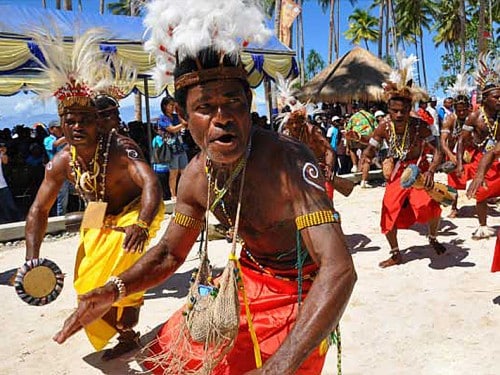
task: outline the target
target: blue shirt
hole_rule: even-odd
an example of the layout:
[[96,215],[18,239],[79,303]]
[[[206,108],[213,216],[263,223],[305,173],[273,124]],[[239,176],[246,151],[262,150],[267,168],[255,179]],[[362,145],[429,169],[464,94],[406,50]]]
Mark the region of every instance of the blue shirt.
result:
[[57,139],[54,134],[50,134],[50,135],[44,138],[44,147],[48,156],[49,160],[52,160],[54,156],[56,153],[64,148],[65,144],[62,144],[56,147],[54,147],[54,143]]
[[338,137],[339,131],[337,127],[332,127],[331,130],[331,139],[330,144],[334,151],[337,152]]

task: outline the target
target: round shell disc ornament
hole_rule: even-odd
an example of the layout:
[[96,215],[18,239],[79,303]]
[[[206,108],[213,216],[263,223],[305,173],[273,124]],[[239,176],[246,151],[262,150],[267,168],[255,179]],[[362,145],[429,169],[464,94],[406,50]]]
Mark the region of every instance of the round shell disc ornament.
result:
[[64,282],[64,275],[59,267],[51,260],[43,258],[36,258],[28,261],[19,269],[15,278],[14,285],[16,292],[21,299],[30,305],[39,306],[45,305],[53,301],[58,297],[62,290]]

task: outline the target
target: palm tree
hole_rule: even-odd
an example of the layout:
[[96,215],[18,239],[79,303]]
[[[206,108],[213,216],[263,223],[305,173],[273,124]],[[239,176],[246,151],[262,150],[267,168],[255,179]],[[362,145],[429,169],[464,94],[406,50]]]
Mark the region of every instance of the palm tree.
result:
[[325,66],[325,62],[321,56],[316,50],[312,49],[311,49],[307,57],[307,62],[306,60],[307,68],[307,78],[309,79],[313,78],[316,74],[323,70]]
[[72,9],[72,0],[64,0],[64,10],[66,10],[71,11]]
[[100,0],[99,3],[99,12],[101,15],[104,14],[104,10],[105,6],[104,7],[105,3],[105,0]]
[[414,35],[415,45],[417,49],[418,41],[420,42],[420,60],[422,67],[424,82],[424,86],[427,87],[427,81],[423,43],[423,29],[431,30],[433,18],[436,16],[436,3],[432,0],[401,0],[397,2],[395,12],[396,12],[397,24],[403,36]]
[[47,6],[46,1],[47,0],[42,0],[42,7],[45,8],[46,8],[46,4]]
[[485,0],[479,0],[479,13],[478,36],[478,45],[479,53],[485,53],[488,47],[487,42],[485,35],[486,31],[485,23],[486,19],[487,1]]
[[360,9],[356,8],[353,13],[349,16],[348,20],[350,21],[349,25],[349,29],[344,33],[345,37],[350,40],[354,44],[360,44],[361,41],[364,41],[366,49],[369,50],[368,41],[374,41],[379,38],[379,34],[376,28],[378,25],[378,20],[376,17],[372,16],[365,10]]

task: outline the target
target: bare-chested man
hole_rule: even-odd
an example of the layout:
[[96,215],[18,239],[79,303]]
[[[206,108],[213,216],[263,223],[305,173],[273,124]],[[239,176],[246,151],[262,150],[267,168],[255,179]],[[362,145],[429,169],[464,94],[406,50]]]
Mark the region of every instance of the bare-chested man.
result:
[[[470,108],[469,98],[465,95],[459,95],[454,98],[454,112],[449,115],[444,119],[441,131],[441,147],[448,161],[457,166],[456,146],[466,119],[470,112],[471,106]],[[459,177],[453,171],[448,174],[448,185],[458,190],[459,189],[464,190],[466,187],[466,180],[463,175]],[[458,215],[457,203],[458,201],[458,194],[451,206],[451,211],[448,217],[453,218]]]
[[[458,144],[457,161],[457,174],[460,178],[463,174],[466,180],[473,179],[476,173],[478,164],[485,153],[493,149],[500,140],[500,131],[499,127],[500,115],[500,85],[497,83],[486,86],[482,91],[482,103],[480,108],[468,116],[462,129]],[[495,235],[495,229],[487,227],[487,200],[491,198],[500,196],[500,190],[494,187],[498,184],[500,187],[500,169],[495,166],[499,162],[495,162],[493,167],[489,169],[485,175],[485,181],[488,183],[489,189],[481,188],[477,190],[476,197],[476,209],[479,222],[479,226],[472,236],[473,239],[482,239]],[[471,142],[475,149],[473,153],[471,162],[466,166],[463,165],[463,157],[465,145]]]
[[[129,138],[123,143],[123,136],[110,132],[104,135],[98,135],[96,107],[73,107],[66,107],[61,117],[64,134],[70,145],[54,156],[53,160],[47,164],[45,177],[26,219],[26,259],[38,258],[47,225],[48,213],[64,181],[68,180],[76,186],[77,190],[88,203],[89,207],[103,208],[105,216],[102,229],[91,228],[83,229],[76,262],[75,289],[81,295],[107,281],[109,277],[123,271],[141,257],[146,245],[158,229],[162,219],[164,210],[161,204],[161,191],[154,174],[144,159],[138,147]],[[137,322],[140,307],[142,303],[142,293],[138,293],[111,306],[102,320],[95,322],[92,327],[87,327],[87,334],[91,342],[97,350],[101,349],[116,332],[120,333],[118,346],[104,353],[104,359],[110,359],[137,346],[138,333],[134,332],[132,328]]]
[[[479,163],[476,174],[467,191],[468,198],[472,198],[476,196],[476,194],[480,188],[490,188],[489,184],[485,182],[485,176],[490,168],[494,168],[498,172],[500,169],[500,142],[497,143],[494,149],[485,154]],[[497,237],[494,255],[491,268],[491,272],[500,272],[500,228],[497,232]],[[500,192],[500,184],[498,178],[491,187]]]
[[[434,179],[434,173],[441,160],[439,146],[428,125],[419,118],[410,116],[412,105],[412,98],[395,92],[388,100],[388,116],[382,119],[373,134],[368,146],[363,153],[363,157],[369,159],[373,158],[384,139],[389,146],[387,158],[384,162],[384,168],[386,172],[390,164],[383,202],[381,217],[381,228],[389,243],[391,257],[378,265],[383,268],[403,263],[398,243],[397,234],[398,229],[405,229],[416,223],[428,223],[429,231],[429,243],[439,255],[445,252],[444,246],[438,242],[436,237],[440,219],[441,209],[438,203],[430,198],[426,192],[412,187],[405,189],[400,184],[402,171],[410,164],[416,164],[424,175],[426,188],[432,188]],[[428,143],[433,143],[433,159],[430,165],[427,161],[425,148],[429,147]]]
[[[244,69],[229,58],[221,59],[220,52],[204,48],[195,58],[184,58],[174,72],[179,115],[186,123],[201,152],[191,160],[180,180],[175,215],[159,243],[131,268],[118,276],[122,289],[112,282],[80,297],[78,310],[68,318],[63,329],[53,338],[60,343],[104,313],[118,299],[159,284],[172,275],[185,260],[203,226],[206,210],[213,206],[213,212],[219,221],[228,226],[235,225],[237,205],[241,203],[238,234],[245,243],[240,256],[241,275],[264,367],[259,370],[252,355],[254,346],[250,337],[242,297],[240,293],[241,313],[239,333],[235,345],[212,373],[251,374],[320,374],[325,358],[318,346],[337,325],[348,301],[356,279],[353,263],[345,243],[341,228],[323,187],[325,181],[311,152],[301,143],[284,136],[252,125],[250,116],[251,94]],[[171,341],[185,318],[181,309],[160,330],[157,344],[153,348],[155,354],[173,350]],[[187,356],[186,366],[201,366],[190,348],[174,354],[176,360]],[[304,261],[298,264],[300,247],[305,253]],[[178,369],[176,373],[187,373],[186,369]],[[303,301],[298,311],[299,295]],[[170,363],[161,363],[164,369]],[[243,184],[241,199],[239,191]],[[209,177],[214,186],[208,184]]]

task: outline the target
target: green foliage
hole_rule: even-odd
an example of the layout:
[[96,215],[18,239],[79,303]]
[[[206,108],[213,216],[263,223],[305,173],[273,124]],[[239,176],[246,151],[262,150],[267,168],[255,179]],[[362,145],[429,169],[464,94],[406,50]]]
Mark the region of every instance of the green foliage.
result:
[[368,11],[357,8],[349,17],[348,20],[350,21],[348,30],[344,32],[344,36],[354,44],[358,44],[363,40],[367,49],[368,49],[367,41],[374,41],[379,38],[378,23],[378,18],[375,17],[369,14]]
[[325,68],[325,63],[323,59],[319,53],[313,49],[311,49],[306,59],[306,75],[308,79],[310,79],[316,75],[318,73]]

